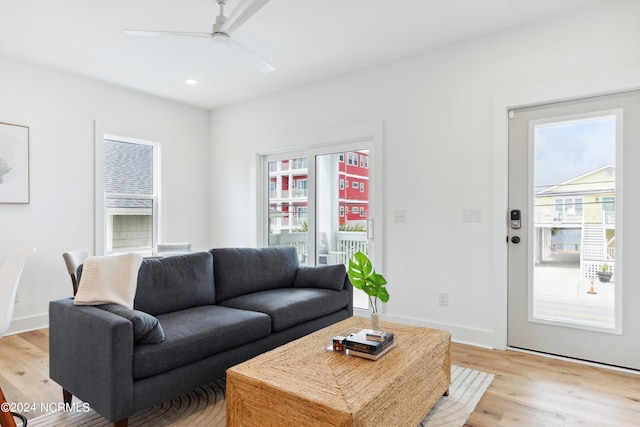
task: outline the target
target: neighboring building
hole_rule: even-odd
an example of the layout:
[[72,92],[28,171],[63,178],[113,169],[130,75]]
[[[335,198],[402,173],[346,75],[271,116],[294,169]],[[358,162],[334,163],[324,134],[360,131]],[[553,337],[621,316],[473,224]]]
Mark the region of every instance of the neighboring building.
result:
[[342,225],[355,221],[365,221],[368,217],[368,194],[369,190],[368,171],[368,154],[361,152],[349,152],[339,155],[339,215],[340,219],[339,223]]
[[[269,207],[272,218],[272,231],[282,230],[297,231],[305,226],[308,219],[308,158],[298,158],[273,162],[269,162]],[[332,198],[335,202],[336,212],[340,225],[363,223],[368,219],[369,202],[368,153],[358,151],[354,152],[341,153],[337,155],[337,178],[335,191]]]
[[104,181],[105,203],[105,253],[137,251],[150,254],[154,243],[154,203],[157,205],[155,183],[155,146],[151,144],[136,143],[104,139]]
[[306,223],[308,216],[308,159],[304,156],[303,158],[291,159],[274,162],[269,162],[269,208],[271,213],[275,215],[276,221],[275,225],[279,229],[295,230],[301,227]]
[[[616,191],[615,180],[615,166],[608,165],[538,192],[535,197],[536,262],[547,260],[553,251],[569,251],[580,252],[582,277],[592,277],[606,263],[609,267],[611,272],[615,272],[615,195]],[[572,230],[579,231],[580,240],[566,244],[553,244],[551,235]]]

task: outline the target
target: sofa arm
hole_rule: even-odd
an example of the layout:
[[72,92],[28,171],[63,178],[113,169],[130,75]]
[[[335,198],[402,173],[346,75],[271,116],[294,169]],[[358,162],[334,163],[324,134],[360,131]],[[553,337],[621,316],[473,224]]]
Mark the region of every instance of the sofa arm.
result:
[[344,290],[346,290],[349,294],[349,298],[350,302],[348,306],[348,308],[349,316],[353,316],[353,311],[354,311],[353,307],[354,299],[354,288],[348,277],[349,276],[345,276]]
[[133,327],[130,321],[110,312],[91,306],[76,306],[71,298],[49,302],[50,377],[71,393],[80,399],[89,403],[94,410],[112,422],[118,421],[131,415],[134,407],[133,373]]

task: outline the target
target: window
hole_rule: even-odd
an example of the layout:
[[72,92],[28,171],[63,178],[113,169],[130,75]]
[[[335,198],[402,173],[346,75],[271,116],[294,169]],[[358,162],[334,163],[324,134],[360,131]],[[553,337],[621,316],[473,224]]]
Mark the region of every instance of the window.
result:
[[344,217],[345,213],[345,209],[344,206],[341,205],[339,209],[339,215],[340,217]]
[[583,198],[567,198],[563,199],[559,198],[555,200],[555,221],[561,220],[567,223],[577,223],[582,221],[583,209]]
[[575,199],[574,200],[574,206],[575,214],[576,218],[581,219],[583,215],[583,199],[581,198],[577,198]]
[[361,154],[360,157],[360,167],[364,168],[365,166],[365,158],[366,158],[365,156]]
[[344,153],[340,153],[339,156],[339,161],[340,163],[344,163]]
[[364,187],[365,187],[363,182],[361,182],[360,185],[360,192],[364,192]]
[[605,223],[610,224],[615,224],[615,197],[602,197],[602,209]]
[[361,207],[360,210],[360,217],[364,218],[365,216],[365,211],[364,207]]
[[296,189],[295,187],[294,197],[307,197],[308,191],[308,183],[307,179],[297,179],[299,180],[295,181]]
[[359,184],[357,182],[353,182],[352,185],[352,186],[354,189],[358,189],[359,188]]
[[308,216],[308,207],[304,206],[301,206],[296,208],[297,217],[300,219],[306,219]]
[[340,179],[339,186],[340,190],[344,190],[345,188],[345,181],[344,179]]
[[293,159],[290,160],[291,164],[291,168],[292,170],[296,170],[307,169],[308,167],[307,159],[303,157],[299,158]]
[[348,165],[357,165],[357,155],[355,155],[355,161],[354,158],[354,153],[348,152],[350,153],[347,153],[347,160]]
[[358,214],[358,207],[354,207],[356,206],[352,207],[352,213],[354,214]]
[[555,199],[555,218],[558,219],[562,219],[564,210],[563,206],[563,202],[561,199],[557,199],[556,201]]
[[115,137],[105,137],[103,143],[103,167],[102,186],[104,194],[103,212],[104,224],[104,253],[136,252],[150,255],[157,239],[158,227],[158,191],[157,187],[159,166],[158,157],[158,143]]

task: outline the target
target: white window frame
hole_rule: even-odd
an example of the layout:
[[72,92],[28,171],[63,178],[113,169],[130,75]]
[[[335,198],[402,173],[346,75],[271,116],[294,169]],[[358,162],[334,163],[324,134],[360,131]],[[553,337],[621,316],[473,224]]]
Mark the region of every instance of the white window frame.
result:
[[[94,250],[95,255],[106,255],[113,252],[107,252],[106,236],[108,229],[105,202],[106,196],[104,190],[104,139],[131,143],[153,145],[154,160],[153,195],[136,195],[135,198],[152,200],[152,220],[153,224],[152,237],[152,249],[156,245],[160,238],[161,210],[160,206],[161,202],[160,174],[161,170],[160,139],[152,132],[124,126],[95,121],[94,145],[95,149],[94,161],[95,207]],[[118,194],[110,194],[109,197],[118,197]],[[127,193],[127,199],[133,196]]]
[[295,185],[295,189],[298,190],[307,190],[308,188],[308,179],[306,178],[301,178],[299,179],[294,179]]
[[[328,154],[347,153],[366,149],[369,153],[368,158],[372,163],[373,174],[369,176],[369,205],[368,220],[369,255],[379,273],[384,274],[383,250],[384,244],[383,175],[383,122],[371,122],[332,129],[302,136],[281,140],[281,149],[267,152],[257,153],[257,162],[258,167],[257,180],[257,247],[268,246],[268,217],[269,199],[267,182],[269,177],[268,162],[298,157],[304,154],[315,161],[309,161],[308,174],[309,183],[308,194],[309,213],[308,230],[309,236],[315,236],[309,239],[307,248],[309,254],[316,254],[316,231],[315,156]],[[354,312],[366,316],[368,311],[362,311],[361,301],[357,297],[354,303]],[[310,261],[315,263],[314,256],[309,256]],[[348,187],[347,180],[344,187]]]

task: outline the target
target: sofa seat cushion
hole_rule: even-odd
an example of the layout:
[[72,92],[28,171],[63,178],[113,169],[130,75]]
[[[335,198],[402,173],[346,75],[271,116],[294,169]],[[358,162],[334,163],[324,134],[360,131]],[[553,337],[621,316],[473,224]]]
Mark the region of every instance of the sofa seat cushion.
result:
[[289,288],[287,289],[277,289],[258,292],[233,298],[219,304],[228,307],[265,313],[271,317],[273,331],[278,332],[307,321],[332,313],[348,306],[350,302],[348,290],[338,291],[314,288]]
[[134,347],[133,370],[133,376],[137,379],[155,375],[248,343],[267,336],[271,333],[271,320],[266,314],[213,305],[208,305],[186,309],[156,316],[165,331],[165,339],[162,343],[150,345],[141,344]]

